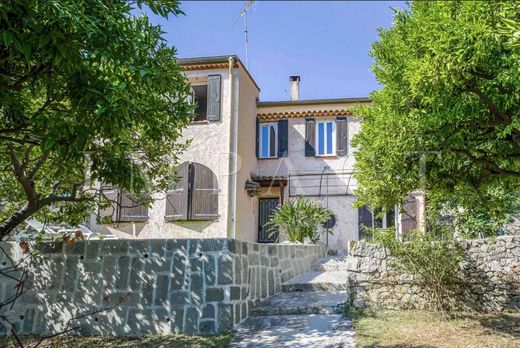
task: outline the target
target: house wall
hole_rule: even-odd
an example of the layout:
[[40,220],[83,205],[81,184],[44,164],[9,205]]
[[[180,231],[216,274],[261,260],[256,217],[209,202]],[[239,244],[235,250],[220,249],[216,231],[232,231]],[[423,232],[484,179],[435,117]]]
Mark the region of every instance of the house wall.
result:
[[201,163],[213,171],[218,179],[219,195],[218,206],[219,218],[215,221],[198,221],[168,222],[164,219],[166,204],[164,193],[155,194],[153,206],[149,210],[149,220],[143,223],[122,223],[107,225],[99,225],[96,221],[96,216],[92,216],[90,220],[90,228],[96,232],[111,233],[122,238],[207,238],[226,237],[228,214],[229,153],[230,133],[231,82],[227,69],[213,69],[209,70],[191,71],[186,73],[188,79],[192,82],[206,82],[208,74],[221,74],[221,114],[220,121],[214,122],[195,123],[190,125],[184,130],[181,141],[191,141],[188,149],[179,156],[179,164],[188,161]]
[[257,112],[256,101],[259,96],[259,91],[245,71],[241,70],[238,73],[238,78],[240,89],[238,113],[237,152],[238,162],[238,170],[236,178],[237,188],[236,195],[235,238],[246,241],[257,242],[258,201],[257,197],[249,197],[244,187],[251,174],[257,166],[255,133]]
[[[348,132],[348,154],[343,157],[305,157],[305,118],[289,118],[289,137],[288,142],[289,148],[288,157],[275,159],[259,159],[255,174],[261,176],[285,176],[298,173],[313,173],[320,174],[325,166],[329,166],[332,173],[350,172],[354,171],[355,162],[354,155],[354,150],[351,145],[352,137],[360,130],[360,120],[352,116],[347,116]],[[350,179],[348,195],[326,197],[326,189],[322,189],[322,196],[306,196],[306,198],[316,201],[324,206],[328,206],[334,213],[336,218],[336,226],[332,229],[333,235],[329,235],[329,246],[334,249],[342,250],[346,249],[348,240],[358,240],[358,210],[352,206],[356,200],[353,194],[356,187],[356,179],[352,176],[342,175],[330,181],[338,180],[346,184]],[[318,106],[280,107],[259,108],[259,113],[290,111],[300,111],[329,110],[338,109],[337,105],[325,105]],[[296,183],[297,178],[292,177],[285,191],[285,199],[294,199],[299,193],[311,194],[310,190],[299,191],[295,189],[297,185],[301,187],[303,181]],[[327,120],[335,120],[337,117],[314,117],[316,121]],[[325,234],[322,233],[322,242],[326,241]],[[296,196],[289,197],[290,189]],[[325,186],[326,178],[322,184]],[[289,188],[293,183],[293,189]]]

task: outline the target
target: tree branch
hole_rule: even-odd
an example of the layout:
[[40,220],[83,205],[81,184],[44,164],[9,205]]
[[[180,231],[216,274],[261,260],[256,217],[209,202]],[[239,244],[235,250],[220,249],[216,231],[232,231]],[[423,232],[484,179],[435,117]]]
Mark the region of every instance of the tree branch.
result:
[[481,100],[488,108],[491,113],[492,114],[497,117],[502,121],[501,124],[508,125],[512,122],[511,118],[502,111],[500,109],[477,85],[476,80],[471,80],[468,84],[468,90],[473,93],[477,95]]
[[34,177],[36,173],[43,165],[48,158],[50,154],[50,150],[49,149],[45,151],[38,160],[30,172],[29,171],[28,178],[29,180],[33,180]]
[[34,67],[26,74],[21,77],[13,84],[0,84],[0,90],[11,89],[18,90],[21,88],[22,84],[38,74],[50,68],[50,64],[49,63],[45,63],[45,64],[38,65]]
[[453,150],[456,152],[461,153],[465,155],[473,162],[482,164],[493,172],[493,174],[498,175],[511,176],[516,177],[520,177],[520,172],[502,168],[492,161],[486,158],[482,157],[477,157],[473,155],[467,150]]

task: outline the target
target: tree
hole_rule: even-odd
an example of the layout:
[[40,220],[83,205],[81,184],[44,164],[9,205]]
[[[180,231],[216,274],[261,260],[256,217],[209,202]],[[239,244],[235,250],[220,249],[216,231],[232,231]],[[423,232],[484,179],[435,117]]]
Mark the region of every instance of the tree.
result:
[[389,207],[401,202],[408,193],[418,189],[424,190],[430,197],[441,200],[450,197],[468,206],[505,207],[507,198],[499,192],[518,192],[520,179],[520,48],[518,44],[517,25],[520,21],[520,2],[482,2],[450,1],[446,2],[413,2],[405,10],[395,10],[393,28],[379,31],[380,40],[373,44],[371,53],[375,61],[373,70],[382,88],[372,93],[372,105],[358,110],[363,116],[363,127],[352,143],[356,146],[357,176],[359,187],[357,192],[360,202],[378,207]]
[[109,183],[139,194],[150,181],[158,188],[165,187],[169,171],[184,146],[179,140],[181,129],[191,121],[191,107],[188,103],[189,87],[175,59],[175,49],[166,45],[161,27],[150,24],[148,16],[136,14],[146,4],[154,13],[164,17],[182,14],[176,0],[148,1],[103,0],[95,1],[54,0],[22,0],[0,2],[0,195],[3,204],[0,213],[0,240],[28,217],[35,215],[45,221],[52,220],[74,224],[82,221],[96,203],[97,192],[89,188],[92,182]]

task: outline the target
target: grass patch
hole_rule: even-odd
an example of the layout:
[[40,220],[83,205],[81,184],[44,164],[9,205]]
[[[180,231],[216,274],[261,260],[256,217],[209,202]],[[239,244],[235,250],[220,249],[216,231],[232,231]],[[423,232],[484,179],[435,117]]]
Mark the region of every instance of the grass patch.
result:
[[520,347],[520,313],[470,314],[458,314],[449,319],[444,319],[435,313],[424,311],[384,311],[376,312],[368,310],[354,310],[348,312],[356,331],[356,342],[359,347],[369,347],[438,348],[472,347],[505,348]]
[[[72,348],[110,348],[119,347],[160,348],[192,348],[207,347],[216,348],[227,347],[232,336],[230,333],[214,336],[197,336],[175,335],[163,335],[147,336],[131,338],[127,337],[123,338],[105,337],[94,336],[90,337],[83,337],[68,335],[59,336],[53,339],[44,341],[44,343],[38,347],[53,348],[69,347]],[[14,340],[9,337],[0,337],[0,347],[16,347]],[[23,337],[24,344],[29,345],[38,341],[38,337],[32,336]]]

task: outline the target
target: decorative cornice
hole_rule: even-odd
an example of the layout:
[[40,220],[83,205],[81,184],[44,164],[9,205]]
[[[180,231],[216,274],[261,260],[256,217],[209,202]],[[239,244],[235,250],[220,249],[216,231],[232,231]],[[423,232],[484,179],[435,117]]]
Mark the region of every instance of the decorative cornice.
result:
[[319,110],[297,111],[289,111],[275,112],[261,113],[257,114],[258,120],[272,120],[276,119],[299,118],[316,117],[339,116],[353,116],[352,110],[347,109],[336,109],[332,110]]
[[[185,65],[181,65],[181,68],[185,71],[205,70],[218,69],[226,69],[230,66],[229,65],[228,63],[209,63],[205,64],[197,64]],[[239,66],[236,62],[234,65],[235,68],[239,67]]]

